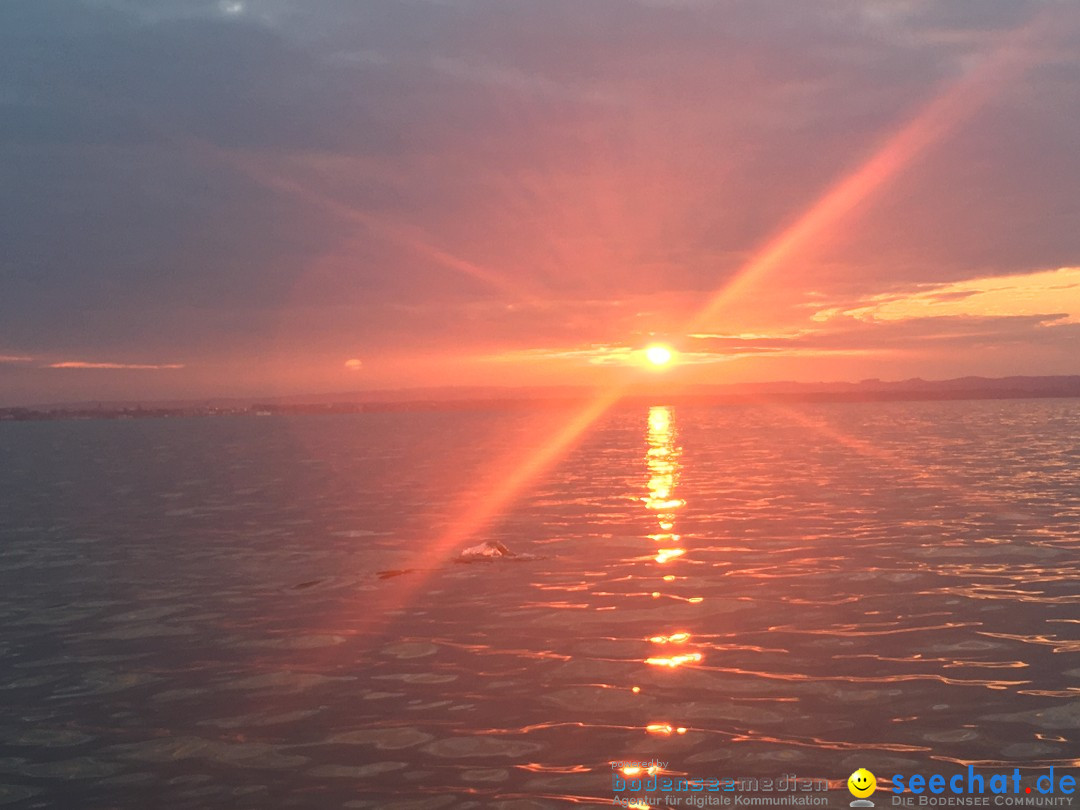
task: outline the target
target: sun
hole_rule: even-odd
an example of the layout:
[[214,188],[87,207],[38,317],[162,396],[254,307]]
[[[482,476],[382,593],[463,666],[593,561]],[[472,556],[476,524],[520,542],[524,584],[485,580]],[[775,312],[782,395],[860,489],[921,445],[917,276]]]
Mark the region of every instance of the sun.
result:
[[673,360],[673,352],[667,347],[660,345],[652,345],[645,350],[646,359],[653,365],[659,367],[668,365]]

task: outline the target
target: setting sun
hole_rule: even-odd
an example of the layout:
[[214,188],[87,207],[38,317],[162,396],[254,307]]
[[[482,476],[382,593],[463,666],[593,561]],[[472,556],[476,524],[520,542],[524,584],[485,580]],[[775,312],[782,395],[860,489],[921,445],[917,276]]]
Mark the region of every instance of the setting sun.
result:
[[663,366],[667,365],[672,361],[673,355],[672,351],[667,347],[660,345],[654,345],[649,347],[645,350],[645,354],[648,361],[655,366]]

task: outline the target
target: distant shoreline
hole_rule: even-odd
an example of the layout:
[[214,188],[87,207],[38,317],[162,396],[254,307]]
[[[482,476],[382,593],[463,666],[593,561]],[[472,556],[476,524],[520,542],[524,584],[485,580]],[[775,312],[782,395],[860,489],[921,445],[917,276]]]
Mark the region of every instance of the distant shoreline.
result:
[[[20,407],[0,408],[0,421],[39,421],[200,417],[249,415],[253,416],[420,412],[517,411],[564,409],[582,406],[591,400],[587,395],[576,396],[490,397],[339,402],[274,402],[228,405],[194,404],[170,406],[153,405]],[[620,399],[615,408],[637,408],[659,405],[677,406],[756,405],[806,403],[836,403],[1058,399],[1080,398],[1080,377],[1066,377],[1060,386],[974,387],[966,388],[948,385],[957,381],[934,383],[921,381],[918,387],[885,383],[879,389],[853,383],[848,390],[804,390],[716,393],[632,393]]]

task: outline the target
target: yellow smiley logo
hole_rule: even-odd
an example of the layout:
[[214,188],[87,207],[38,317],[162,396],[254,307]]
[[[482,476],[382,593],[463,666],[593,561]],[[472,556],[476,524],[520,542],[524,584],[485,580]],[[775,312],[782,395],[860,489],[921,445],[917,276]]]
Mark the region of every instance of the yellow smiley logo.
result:
[[864,768],[860,768],[851,774],[848,780],[848,787],[851,794],[858,798],[866,798],[875,792],[876,788],[876,778],[871,772]]

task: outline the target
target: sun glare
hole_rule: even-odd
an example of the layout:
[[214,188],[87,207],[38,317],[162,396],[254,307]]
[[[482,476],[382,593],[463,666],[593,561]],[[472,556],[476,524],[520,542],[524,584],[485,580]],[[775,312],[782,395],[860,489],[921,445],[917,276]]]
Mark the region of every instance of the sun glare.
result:
[[645,354],[648,361],[655,366],[664,366],[668,364],[672,361],[673,355],[672,351],[667,347],[660,345],[654,345],[649,347],[645,350]]

